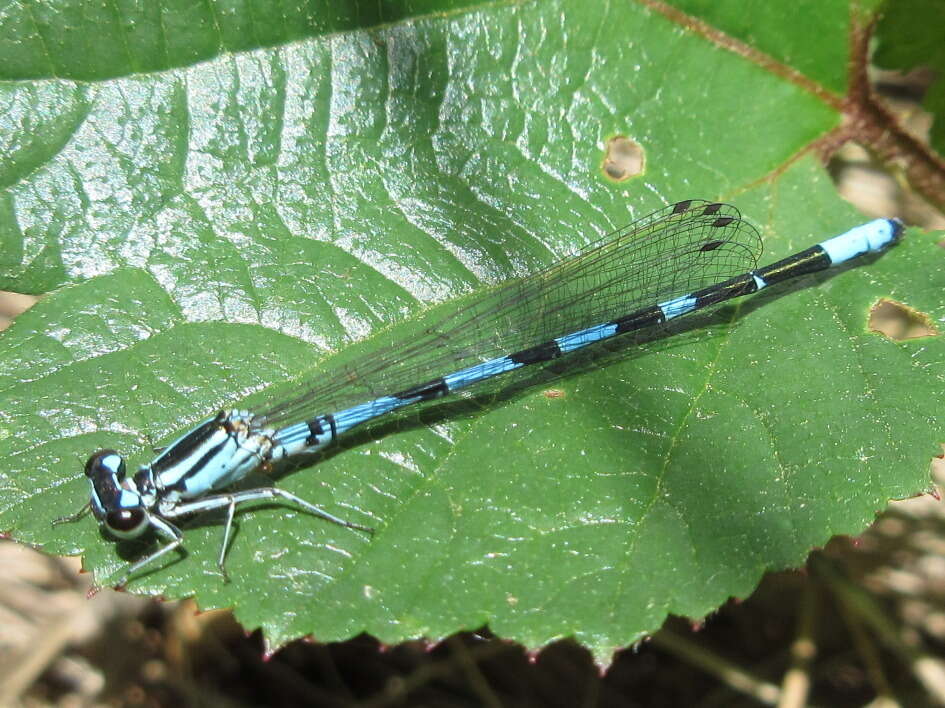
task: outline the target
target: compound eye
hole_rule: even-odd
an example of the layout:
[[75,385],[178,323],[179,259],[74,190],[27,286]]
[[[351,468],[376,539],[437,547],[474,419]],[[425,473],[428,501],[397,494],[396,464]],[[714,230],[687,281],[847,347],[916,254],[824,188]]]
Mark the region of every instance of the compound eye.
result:
[[124,478],[126,470],[124,460],[118,452],[106,449],[98,451],[90,457],[85,466],[85,473],[88,478],[98,478],[102,476],[108,476],[115,475],[120,482]]
[[105,523],[110,531],[122,538],[131,538],[140,535],[146,527],[146,515],[144,509],[140,507],[132,507],[134,508],[116,509],[108,511],[105,517]]

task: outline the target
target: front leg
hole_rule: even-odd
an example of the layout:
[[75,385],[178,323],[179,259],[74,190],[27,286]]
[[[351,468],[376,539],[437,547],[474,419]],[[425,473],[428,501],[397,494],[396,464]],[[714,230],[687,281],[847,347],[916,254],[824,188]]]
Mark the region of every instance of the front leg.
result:
[[275,487],[264,487],[225,494],[215,495],[184,503],[178,503],[169,508],[162,510],[162,515],[170,518],[227,507],[227,516],[223,542],[217,564],[226,579],[227,575],[224,566],[225,557],[231,533],[231,528],[237,505],[250,501],[267,500],[278,500],[288,505],[296,507],[319,518],[347,528],[373,534],[374,529],[339,518],[291,493]]
[[85,517],[91,510],[91,502],[87,502],[79,511],[69,515],[58,517],[52,521],[52,525],[55,526],[67,523],[73,523]]
[[236,508],[236,500],[231,498],[227,508],[227,516],[225,526],[223,541],[220,550],[218,561],[218,567],[223,577],[225,582],[229,582],[229,577],[225,567],[225,558],[229,543],[232,525]]
[[151,515],[149,519],[151,527],[168,543],[144,558],[128,566],[113,585],[119,588],[124,586],[130,578],[139,570],[177,548],[182,548],[183,537],[181,531],[174,525],[156,516]]

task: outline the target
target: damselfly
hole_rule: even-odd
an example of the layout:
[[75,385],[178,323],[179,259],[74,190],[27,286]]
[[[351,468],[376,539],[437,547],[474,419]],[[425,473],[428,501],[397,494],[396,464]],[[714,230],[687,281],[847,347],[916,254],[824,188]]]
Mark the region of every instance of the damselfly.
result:
[[183,534],[173,521],[187,515],[217,509],[227,510],[218,564],[225,578],[224,563],[236,509],[243,502],[273,499],[342,526],[371,533],[369,528],[340,518],[295,495],[275,487],[222,492],[257,469],[285,459],[322,450],[352,428],[406,406],[440,398],[513,371],[554,360],[595,343],[662,323],[790,279],[835,266],[867,253],[880,251],[897,240],[903,225],[896,219],[877,219],[765,267],[754,269],[762,247],[758,232],[730,205],[688,199],[657,211],[591,245],[581,253],[526,277],[507,281],[470,299],[469,303],[425,330],[421,336],[381,349],[338,368],[320,372],[317,381],[291,397],[262,411],[222,410],[167,446],[155,459],[128,478],[124,459],[114,450],[97,451],[87,462],[85,472],[91,484],[91,500],[78,514],[61,520],[75,520],[91,510],[102,526],[117,539],[135,538],[152,530],[164,544],[125,569],[117,584],[123,584],[132,574],[183,545]]

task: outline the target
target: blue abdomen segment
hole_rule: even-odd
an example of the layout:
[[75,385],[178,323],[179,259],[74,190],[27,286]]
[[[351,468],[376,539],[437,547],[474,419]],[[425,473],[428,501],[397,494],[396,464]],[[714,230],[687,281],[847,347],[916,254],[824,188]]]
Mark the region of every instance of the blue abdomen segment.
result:
[[369,402],[348,408],[334,414],[333,417],[337,433],[340,434],[362,423],[395,410],[416,401],[416,398],[403,398],[396,396],[384,396]]
[[617,334],[617,324],[613,322],[603,324],[594,326],[558,338],[554,340],[557,344],[561,354],[565,354],[611,337]]
[[334,417],[329,415],[322,415],[309,420],[287,426],[276,431],[272,435],[273,447],[270,458],[275,461],[294,454],[309,453],[314,453],[334,441],[337,433]]
[[657,305],[663,313],[665,320],[669,320],[683,315],[693,311],[696,307],[698,303],[697,298],[692,295],[686,295]]
[[902,223],[897,219],[876,219],[823,242],[819,244],[830,257],[831,265],[837,265],[867,253],[880,251],[896,241],[903,229]]
[[515,361],[510,356],[504,356],[489,360],[444,376],[443,380],[450,391],[455,391],[495,376],[520,368],[522,364]]
[[273,447],[270,458],[274,461],[297,454],[308,454],[316,452],[335,440],[337,436],[358,425],[429,397],[419,392],[412,395],[408,391],[403,394],[379,397],[377,399],[342,410],[330,415],[319,416],[310,420],[285,427],[272,433]]

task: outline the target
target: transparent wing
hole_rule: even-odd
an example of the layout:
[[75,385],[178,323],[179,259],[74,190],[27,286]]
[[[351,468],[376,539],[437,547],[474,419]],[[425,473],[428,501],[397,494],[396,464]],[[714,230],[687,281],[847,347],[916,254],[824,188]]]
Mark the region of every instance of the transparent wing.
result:
[[320,370],[313,381],[303,384],[297,394],[272,406],[260,416],[268,423],[275,424],[333,412],[391,394],[477,363],[527,348],[552,339],[718,283],[755,268],[761,249],[761,240],[754,226],[742,220],[737,208],[729,205],[692,200],[669,206],[640,219],[588,246],[579,254],[525,277],[508,281],[476,294],[461,308],[424,329],[420,335],[375,350],[348,363]]

